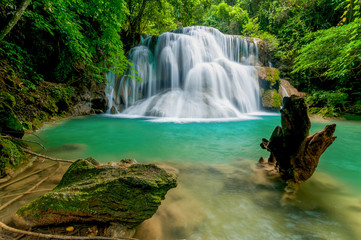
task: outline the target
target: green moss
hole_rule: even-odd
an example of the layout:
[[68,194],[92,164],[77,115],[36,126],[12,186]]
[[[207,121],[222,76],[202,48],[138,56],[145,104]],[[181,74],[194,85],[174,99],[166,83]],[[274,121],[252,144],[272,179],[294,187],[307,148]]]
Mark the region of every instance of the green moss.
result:
[[270,89],[265,91],[263,96],[262,99],[262,103],[264,107],[268,108],[272,108],[279,109],[282,103],[280,94],[278,93],[276,89]]
[[13,110],[16,104],[15,98],[11,95],[7,93],[2,92],[0,95],[0,132],[6,134],[20,138],[24,135],[24,131],[23,127]]
[[277,108],[280,108],[282,104],[282,100],[280,95],[277,90],[273,89],[274,94],[273,95],[273,106]]
[[[90,158],[85,160],[81,159],[74,162],[70,167],[57,187],[51,192],[44,195],[18,210],[17,214],[31,221],[40,222],[51,224],[53,220],[47,216],[65,216],[69,219],[82,217],[84,221],[96,220],[99,221],[109,221],[109,219],[114,219],[127,222],[131,219],[129,223],[131,226],[136,225],[153,215],[159,206],[167,191],[171,188],[176,186],[176,177],[157,167],[151,164],[136,164],[129,167],[110,165],[101,165],[95,160]],[[39,214],[39,220],[35,220],[35,214]]]
[[20,167],[26,158],[25,154],[22,150],[21,147],[10,140],[1,137],[0,140],[0,177],[2,177],[6,176],[8,172],[13,171]]
[[9,93],[5,92],[1,92],[0,95],[0,99],[4,102],[2,103],[6,103],[9,107],[14,108],[16,104],[16,100],[14,96]]
[[280,77],[279,75],[280,73],[277,69],[273,68],[269,68],[271,69],[267,69],[267,76],[266,80],[270,82],[271,84],[270,86],[274,88],[278,88],[278,87],[280,83]]

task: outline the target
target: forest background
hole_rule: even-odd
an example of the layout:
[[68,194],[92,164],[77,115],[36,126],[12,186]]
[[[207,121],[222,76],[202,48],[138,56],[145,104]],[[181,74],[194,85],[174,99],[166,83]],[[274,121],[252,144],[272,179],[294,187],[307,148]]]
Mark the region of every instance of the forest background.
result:
[[[199,25],[214,27],[225,33],[260,38],[267,42],[269,50],[272,55],[272,64],[280,70],[282,78],[287,79],[301,91],[308,93],[307,101],[311,112],[333,117],[344,113],[361,114],[361,31],[360,0],[231,0],[227,1],[211,0],[39,0],[0,0],[0,29],[4,28],[11,18],[25,1],[30,3],[18,22],[0,43],[0,71],[19,79],[10,85],[8,79],[2,79],[1,97],[4,102],[21,102],[23,98],[40,108],[45,108],[49,114],[37,113],[28,109],[29,114],[22,117],[21,121],[26,128],[32,128],[34,121],[43,121],[55,114],[65,113],[70,105],[76,87],[89,81],[105,81],[104,75],[110,68],[119,75],[124,74],[131,65],[127,60],[128,50],[139,42],[141,34],[150,34],[154,35],[186,26]],[[24,106],[17,111],[26,112],[26,103],[14,105]],[[53,98],[55,102],[48,103],[48,97]]]

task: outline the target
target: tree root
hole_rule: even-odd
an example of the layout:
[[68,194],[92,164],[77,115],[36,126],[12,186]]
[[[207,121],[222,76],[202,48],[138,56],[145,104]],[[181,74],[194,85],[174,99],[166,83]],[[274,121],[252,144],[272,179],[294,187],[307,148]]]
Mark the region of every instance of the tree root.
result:
[[52,165],[42,169],[36,171],[26,175],[12,182],[9,182],[1,186],[0,185],[0,189],[2,189],[6,187],[22,180],[29,177],[41,172],[58,164],[56,163]]
[[57,235],[47,234],[31,232],[32,231],[26,231],[10,227],[0,221],[0,228],[1,228],[8,231],[13,233],[42,238],[48,239],[52,239],[77,240],[89,240],[87,239],[94,240],[137,240],[133,238],[114,238],[110,237],[94,236],[90,237],[80,236],[75,236]]
[[[0,179],[0,184],[4,184],[8,182],[12,179],[21,174],[22,173],[31,166],[32,166],[33,162],[38,158],[36,157],[32,157],[29,163],[27,164],[23,167],[19,169],[15,172],[11,174],[9,174],[5,177]],[[1,186],[0,189],[2,188]]]
[[44,178],[32,187],[22,194],[16,197],[4,204],[0,207],[0,211],[4,209],[11,204],[22,197],[26,194],[30,193],[32,191],[36,188],[41,184],[46,181],[49,177],[46,177]]
[[33,191],[26,193],[20,193],[14,194],[3,196],[0,197],[0,199],[11,197],[18,196],[24,194],[29,194],[41,192],[47,191],[51,191],[53,189],[40,189],[42,190]]
[[66,160],[53,158],[48,156],[36,153],[29,150],[25,148],[22,148],[23,151],[30,154],[34,155],[41,158],[47,159],[53,161],[65,162],[72,163],[75,161],[73,160]]
[[14,139],[20,141],[32,143],[37,144],[42,148],[45,150],[46,150],[45,146],[44,146],[40,143],[35,141],[27,140],[19,138],[13,137],[8,135],[6,136],[1,136],[4,138],[10,139]]

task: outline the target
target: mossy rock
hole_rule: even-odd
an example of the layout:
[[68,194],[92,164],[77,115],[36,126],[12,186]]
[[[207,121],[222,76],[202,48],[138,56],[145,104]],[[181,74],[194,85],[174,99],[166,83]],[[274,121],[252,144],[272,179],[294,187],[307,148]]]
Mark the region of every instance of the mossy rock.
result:
[[18,169],[22,162],[23,163],[26,158],[25,153],[24,153],[19,145],[11,141],[11,140],[0,137],[0,178],[4,177],[9,174],[8,173],[16,171],[17,167]]
[[279,70],[275,68],[269,68],[267,72],[267,76],[266,80],[270,82],[271,83],[271,87],[276,87],[274,88],[278,89],[280,82],[280,76],[279,76],[280,74]]
[[1,93],[0,96],[0,133],[10,135],[18,138],[22,138],[24,134],[24,130],[23,126],[15,114],[13,110],[14,106],[15,108],[16,102],[14,96],[13,96],[8,93]]
[[109,162],[111,163],[102,164],[91,158],[83,160],[83,159],[78,160],[72,164],[64,175],[60,183],[50,192],[44,195],[18,210],[14,218],[14,222],[20,227],[39,226],[77,222],[89,222],[93,221],[100,222],[118,222],[130,228],[135,227],[145,220],[151,217],[155,212],[169,189],[176,187],[177,183],[175,175],[153,164],[138,164],[133,160],[123,160],[118,163]]
[[265,91],[262,97],[262,103],[265,108],[277,109],[279,110],[281,106],[282,103],[280,94],[278,92],[276,89],[269,89]]
[[281,79],[280,78],[280,73],[278,69],[270,67],[257,67],[258,74],[260,87],[267,90],[268,89],[274,89],[278,90],[279,88],[280,83]]

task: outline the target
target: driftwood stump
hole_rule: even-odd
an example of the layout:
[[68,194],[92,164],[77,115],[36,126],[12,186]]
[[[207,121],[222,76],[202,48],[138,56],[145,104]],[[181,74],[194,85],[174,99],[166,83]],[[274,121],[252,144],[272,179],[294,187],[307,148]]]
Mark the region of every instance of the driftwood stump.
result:
[[336,128],[336,124],[327,125],[324,129],[309,137],[309,131],[311,124],[307,112],[307,106],[303,98],[294,95],[283,99],[283,108],[281,111],[281,123],[282,127],[277,126],[273,132],[269,140],[265,139],[262,139],[261,147],[267,150],[271,153],[268,162],[264,162],[263,158],[259,159],[261,164],[266,164],[273,165],[276,172],[278,172],[281,178],[290,185],[302,183],[312,176],[318,164],[320,156],[333,142],[337,138],[333,135]]

